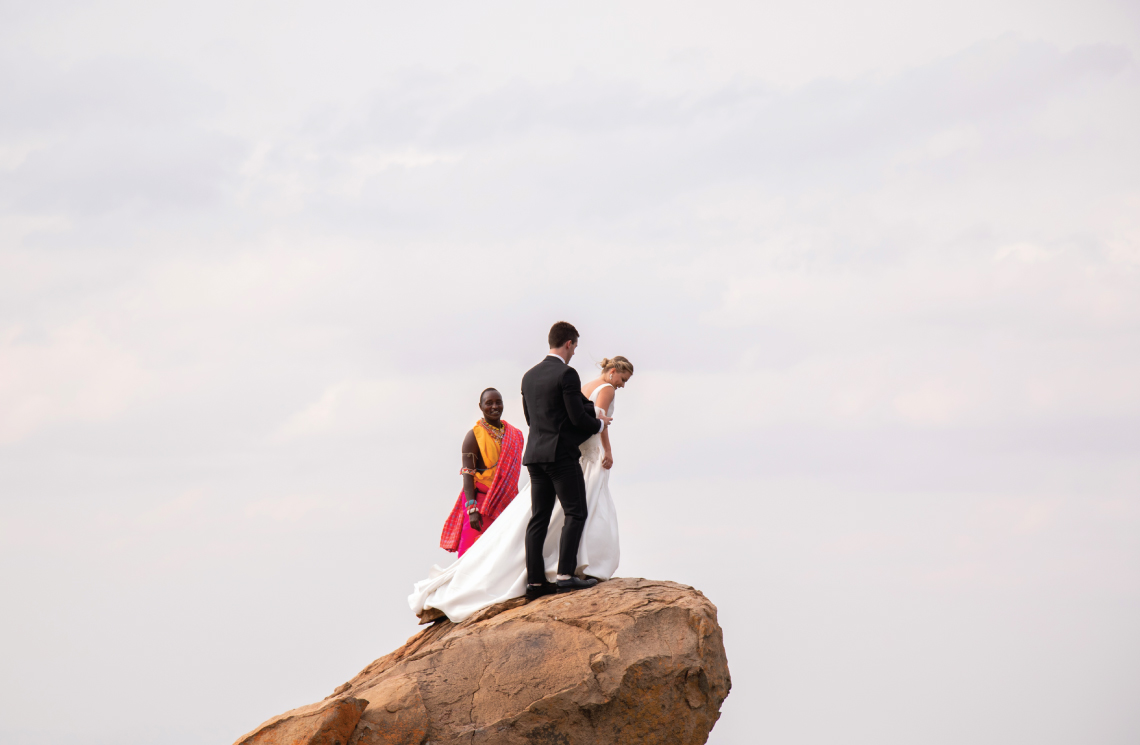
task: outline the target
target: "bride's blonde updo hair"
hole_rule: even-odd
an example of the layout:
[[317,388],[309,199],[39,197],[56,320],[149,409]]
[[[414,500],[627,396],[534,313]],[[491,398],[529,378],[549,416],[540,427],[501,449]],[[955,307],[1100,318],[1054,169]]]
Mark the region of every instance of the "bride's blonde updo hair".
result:
[[610,369],[614,369],[621,373],[626,373],[633,374],[634,368],[631,362],[626,357],[618,355],[611,358],[604,358],[600,364],[603,373]]

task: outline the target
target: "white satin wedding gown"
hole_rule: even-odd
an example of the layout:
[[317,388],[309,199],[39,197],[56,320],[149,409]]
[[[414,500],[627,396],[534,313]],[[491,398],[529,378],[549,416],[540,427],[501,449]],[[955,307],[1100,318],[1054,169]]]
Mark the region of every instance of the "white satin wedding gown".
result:
[[[497,519],[464,555],[446,568],[433,567],[428,578],[415,584],[408,601],[415,614],[431,607],[440,610],[453,622],[460,622],[482,608],[524,595],[527,581],[524,538],[532,513],[530,488],[525,486]],[[579,548],[576,575],[610,579],[617,569],[620,557],[617,515],[608,487],[609,471],[601,466],[604,453],[599,433],[582,444],[580,461],[585,481],[588,513]],[[554,581],[557,571],[559,542],[565,516],[561,504],[555,503],[543,551],[547,581]],[[610,384],[606,383],[598,387],[589,398],[595,403],[599,392]],[[605,415],[613,417],[612,401]],[[596,414],[603,413],[594,403]]]

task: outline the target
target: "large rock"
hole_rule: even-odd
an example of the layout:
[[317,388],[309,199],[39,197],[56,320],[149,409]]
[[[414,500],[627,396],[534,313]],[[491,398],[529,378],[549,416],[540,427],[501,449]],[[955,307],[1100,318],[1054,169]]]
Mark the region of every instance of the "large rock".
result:
[[238,740],[241,745],[294,745],[302,743],[306,745],[345,745],[357,727],[359,721],[369,702],[365,700],[348,697],[339,697],[334,699],[327,699],[319,704],[297,709],[268,721],[256,730]]
[[630,743],[686,745],[705,742],[731,685],[716,609],[700,592],[678,583],[615,578],[592,589],[525,602],[520,599],[489,608],[459,624],[441,620],[413,637],[400,649],[374,662],[322,702],[275,717],[238,741],[238,745],[356,745],[547,744],[556,745]]

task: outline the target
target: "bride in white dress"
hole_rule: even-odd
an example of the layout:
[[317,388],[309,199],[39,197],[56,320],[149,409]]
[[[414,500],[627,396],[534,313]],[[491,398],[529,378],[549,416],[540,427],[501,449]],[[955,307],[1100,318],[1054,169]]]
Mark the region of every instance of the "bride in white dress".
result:
[[[527,525],[532,515],[529,485],[524,488],[466,553],[446,568],[433,567],[428,578],[415,584],[408,603],[417,616],[436,608],[454,622],[460,622],[482,608],[524,595],[527,581],[524,543]],[[620,555],[617,515],[608,487],[609,470],[613,462],[607,429],[582,443],[580,460],[586,488],[587,517],[578,551],[577,576],[608,580],[617,571]],[[615,390],[625,386],[633,372],[632,364],[623,356],[602,360],[601,376],[584,384],[582,391],[595,405],[595,412],[613,417]],[[563,508],[556,502],[543,550],[547,581],[554,582],[558,561],[558,544],[564,520]]]

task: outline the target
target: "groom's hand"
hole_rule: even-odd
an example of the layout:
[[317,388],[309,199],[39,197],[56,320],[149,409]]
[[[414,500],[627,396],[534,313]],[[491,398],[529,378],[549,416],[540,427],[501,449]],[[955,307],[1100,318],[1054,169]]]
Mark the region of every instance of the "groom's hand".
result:
[[604,422],[605,426],[608,427],[612,421],[611,417],[603,415],[599,415],[597,418]]

